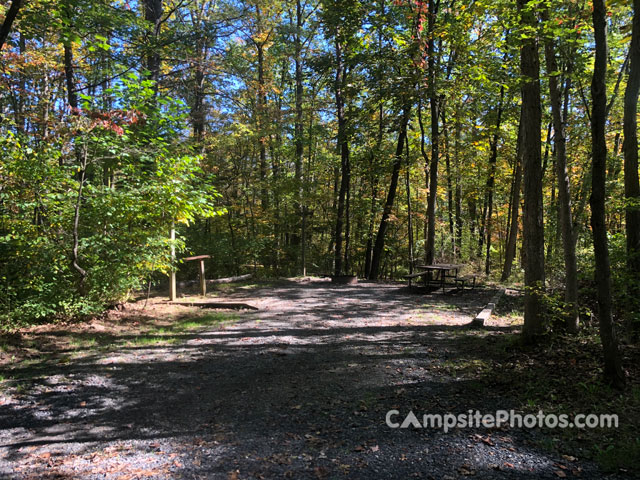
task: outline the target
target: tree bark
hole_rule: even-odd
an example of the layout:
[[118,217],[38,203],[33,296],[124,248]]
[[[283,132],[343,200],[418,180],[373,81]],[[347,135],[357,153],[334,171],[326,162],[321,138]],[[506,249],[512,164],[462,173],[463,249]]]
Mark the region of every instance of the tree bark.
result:
[[592,144],[592,190],[590,199],[591,213],[591,224],[593,235],[595,262],[595,276],[599,313],[600,334],[603,347],[605,381],[614,387],[622,387],[625,382],[612,315],[611,284],[611,276],[606,223],[605,222],[606,176],[607,151],[605,134],[606,116],[607,27],[605,0],[594,0],[593,19],[595,42],[595,59],[593,76],[591,86],[592,107],[591,122]]
[[455,135],[454,152],[455,174],[455,193],[454,197],[455,201],[455,222],[456,226],[455,241],[456,248],[455,253],[455,257],[458,258],[461,253],[462,240],[463,222],[461,213],[462,191],[460,172],[460,163],[459,146],[461,133],[460,116],[460,112],[456,110]]
[[450,154],[449,127],[447,123],[444,109],[443,107],[442,115],[445,155],[444,153],[447,182],[447,206],[448,222],[451,246],[451,255],[454,259],[456,255],[456,241],[454,227],[454,201],[452,176]]
[[5,18],[1,27],[0,28],[0,50],[1,50],[9,35],[11,31],[12,26],[17,16],[22,5],[22,0],[13,0],[6,14]]
[[[294,161],[295,165],[296,201],[295,208],[301,218],[300,227],[300,237],[304,239],[305,231],[305,216],[302,179],[303,175],[304,134],[303,119],[303,92],[302,47],[302,38],[303,14],[301,0],[296,0],[296,32],[294,38],[294,44],[295,54],[294,58],[295,66],[295,123],[294,127],[295,143],[295,150]],[[301,244],[300,253],[300,260],[302,273],[304,276],[304,252]]]
[[[522,39],[520,52],[522,81],[522,132],[524,191],[523,230],[523,245],[525,281],[524,317],[523,336],[526,343],[534,343],[543,332],[544,306],[542,297],[544,289],[544,241],[542,191],[542,166],[540,133],[541,129],[541,98],[539,72],[538,39],[532,35]],[[532,5],[526,0],[518,0],[518,9],[522,26],[533,31],[537,31],[538,21]]]
[[161,57],[159,51],[159,47],[157,43],[159,34],[163,10],[162,0],[144,0],[145,20],[151,25],[151,41],[150,50],[146,57],[146,67],[149,72],[149,77],[154,83],[154,88],[157,93],[157,85],[160,76],[161,62]]
[[[545,56],[549,80],[550,100],[553,120],[555,155],[555,166],[558,190],[558,206],[562,237],[565,269],[565,283],[566,327],[569,332],[576,332],[579,326],[577,265],[571,204],[570,183],[567,167],[566,152],[565,118],[563,118],[561,93],[557,80],[558,65],[556,57],[554,41],[548,37],[545,41]],[[543,13],[545,22],[549,19],[548,10],[544,9]],[[564,88],[569,89],[571,83],[567,82]]]
[[414,242],[412,218],[411,192],[410,177],[410,159],[408,138],[405,134],[406,171],[405,178],[407,201],[408,232],[408,239],[409,247],[408,251],[409,255],[409,274],[413,273],[414,255],[413,242]]
[[342,250],[343,242],[343,234],[345,207],[347,193],[350,181],[349,174],[349,147],[346,136],[346,126],[344,90],[346,73],[343,58],[342,46],[339,37],[336,33],[335,46],[336,74],[335,77],[335,91],[336,109],[338,121],[338,128],[337,145],[341,160],[340,175],[340,186],[338,194],[337,214],[336,217],[334,263],[334,273],[337,277],[343,274],[343,254]]
[[522,122],[522,118],[519,125],[516,156],[514,170],[514,176],[511,199],[510,210],[510,216],[509,230],[505,252],[505,261],[500,281],[504,282],[510,277],[514,260],[516,255],[519,219],[520,202],[520,198],[522,178]]
[[64,46],[64,68],[68,103],[71,108],[71,114],[78,114],[77,107],[78,109],[77,93],[75,87],[75,83],[73,65],[73,52],[71,43],[65,40]]
[[261,202],[263,210],[268,210],[269,206],[269,191],[267,185],[267,178],[268,174],[266,156],[267,137],[266,128],[266,108],[267,100],[264,69],[264,43],[256,43],[258,66],[258,91],[257,99],[258,113],[259,155],[259,165]]
[[638,174],[637,107],[640,87],[640,0],[634,0],[634,11],[632,31],[632,37],[629,56],[630,62],[630,68],[624,101],[624,119],[623,124],[624,140],[623,144],[625,197],[628,202],[625,213],[627,250],[627,262],[629,269],[635,278],[636,284],[640,283],[640,186]]
[[389,189],[384,207],[381,222],[377,234],[373,250],[369,279],[374,280],[378,278],[380,271],[380,266],[383,254],[386,231],[388,227],[388,220],[393,208],[397,187],[400,170],[402,163],[402,154],[407,133],[407,125],[410,113],[411,106],[405,105],[400,123],[396,152]]
[[491,265],[490,257],[491,245],[492,225],[491,221],[493,212],[493,198],[495,182],[495,177],[497,158],[497,151],[499,141],[505,91],[504,85],[501,85],[500,98],[497,111],[497,116],[494,134],[490,147],[491,152],[489,162],[489,173],[487,181],[487,210],[485,219],[486,231],[486,252],[485,273],[489,276]]
[[431,158],[427,212],[428,222],[426,246],[426,264],[429,265],[433,263],[435,254],[435,214],[437,197],[438,177],[439,141],[439,99],[437,94],[436,83],[438,62],[436,61],[435,42],[435,33],[434,33],[436,17],[438,12],[439,2],[435,1],[430,1],[428,11],[428,41],[427,45],[428,53],[428,82],[431,117]]

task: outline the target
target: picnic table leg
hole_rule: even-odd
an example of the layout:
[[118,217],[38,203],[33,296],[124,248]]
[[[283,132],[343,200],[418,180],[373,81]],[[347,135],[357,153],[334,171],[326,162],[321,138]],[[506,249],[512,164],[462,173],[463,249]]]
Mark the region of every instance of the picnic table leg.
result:
[[199,265],[199,276],[200,280],[201,294],[202,296],[206,296],[206,281],[205,274],[204,259],[201,259]]

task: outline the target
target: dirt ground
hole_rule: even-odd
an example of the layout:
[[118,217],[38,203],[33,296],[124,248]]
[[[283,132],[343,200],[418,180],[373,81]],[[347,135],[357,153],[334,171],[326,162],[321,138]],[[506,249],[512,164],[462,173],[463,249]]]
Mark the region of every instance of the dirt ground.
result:
[[[160,297],[140,301],[86,324],[34,327],[3,339],[2,367],[4,379],[0,385],[0,478],[79,478],[102,479],[168,478],[260,479],[283,478],[423,478],[444,479],[467,478],[604,478],[592,462],[548,449],[546,433],[535,429],[485,428],[457,428],[448,432],[430,428],[390,428],[385,421],[388,410],[397,409],[400,422],[412,410],[416,415],[476,411],[488,413],[517,407],[508,378],[492,376],[490,347],[520,326],[517,315],[493,317],[482,330],[467,325],[496,293],[491,287],[443,295],[395,285],[371,283],[341,286],[317,279],[222,287],[208,295],[206,302],[233,304],[233,310],[171,305]],[[203,302],[197,296],[181,300]]]

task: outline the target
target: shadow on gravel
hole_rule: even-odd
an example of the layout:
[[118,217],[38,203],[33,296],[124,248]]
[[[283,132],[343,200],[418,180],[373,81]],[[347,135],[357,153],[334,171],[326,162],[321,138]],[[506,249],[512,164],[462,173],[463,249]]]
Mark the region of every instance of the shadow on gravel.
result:
[[[485,361],[483,343],[499,341],[461,325],[349,326],[348,315],[378,317],[382,298],[387,308],[414,309],[415,297],[379,291],[374,286],[349,292],[349,296],[374,305],[348,305],[343,326],[310,329],[308,322],[337,312],[308,294],[313,287],[294,290],[278,289],[273,295],[306,302],[301,322],[280,329],[282,311],[247,313],[250,319],[261,320],[224,329],[183,335],[179,344],[120,348],[112,352],[95,352],[43,370],[15,370],[21,384],[12,401],[0,405],[1,450],[5,454],[0,474],[7,474],[13,465],[25,465],[46,451],[57,457],[74,455],[82,467],[109,445],[132,446],[120,459],[134,470],[150,463],[163,465],[154,478],[462,478],[557,478],[557,460],[542,450],[538,431],[513,430],[457,429],[448,433],[435,429],[393,429],[384,423],[388,410],[398,409],[400,421],[411,410],[420,418],[425,414],[463,413],[477,409],[484,413],[517,407],[508,394],[508,386],[496,384],[489,370],[471,371],[471,375],[452,374],[450,362],[467,361],[471,368],[479,361]],[[50,463],[33,463],[28,473],[37,475],[51,472]],[[82,475],[88,478],[116,478],[98,463],[97,473]],[[579,472],[582,478],[602,478],[588,464]],[[510,329],[495,329],[498,335]],[[342,287],[339,297],[347,295]]]

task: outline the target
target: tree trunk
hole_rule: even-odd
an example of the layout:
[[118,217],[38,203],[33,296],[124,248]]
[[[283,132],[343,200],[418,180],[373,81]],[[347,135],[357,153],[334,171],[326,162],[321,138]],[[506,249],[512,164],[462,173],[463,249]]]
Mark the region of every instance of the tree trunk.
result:
[[145,20],[151,24],[151,41],[150,50],[146,58],[146,67],[149,72],[149,78],[155,83],[154,88],[157,93],[157,84],[159,80],[161,65],[161,57],[159,51],[158,38],[163,11],[162,0],[144,0],[145,14]]
[[491,243],[492,227],[493,199],[495,180],[495,175],[497,159],[497,150],[499,141],[505,90],[504,85],[501,87],[494,135],[490,145],[491,153],[489,161],[489,175],[487,181],[487,200],[486,229],[486,252],[485,273],[489,276],[491,264],[490,259]]
[[[524,189],[523,234],[523,245],[525,280],[524,319],[523,335],[526,343],[534,343],[543,332],[544,306],[542,297],[544,289],[544,240],[542,194],[542,166],[540,133],[541,129],[541,103],[539,71],[538,40],[534,37],[529,37],[522,40],[520,52],[522,81],[522,134]],[[518,0],[518,9],[522,26],[536,32],[538,23],[535,13],[527,0]]]
[[64,42],[64,68],[68,103],[71,109],[71,114],[77,114],[78,103],[77,98],[77,93],[75,89],[75,83],[73,67],[73,52],[71,42]]
[[[302,177],[303,177],[304,132],[303,121],[303,92],[302,47],[302,38],[303,14],[301,0],[296,0],[296,31],[294,39],[295,57],[294,55],[295,69],[295,123],[294,127],[295,143],[295,155],[294,160],[295,166],[296,202],[295,207],[302,220],[301,223],[300,238],[304,237],[305,218]],[[304,276],[304,252],[301,244],[300,258],[302,273]]]
[[409,274],[413,273],[414,256],[413,243],[414,240],[413,235],[412,214],[411,199],[410,172],[410,157],[408,137],[405,135],[406,170],[405,181],[406,186],[407,202],[408,230],[408,239],[409,247],[408,251],[409,255]]
[[203,47],[198,47],[198,52],[200,53],[200,57],[196,62],[194,74],[194,98],[191,113],[191,118],[194,138],[200,142],[203,138],[205,127],[205,113],[204,109],[205,87],[204,81],[205,77],[202,66],[206,54]]
[[457,110],[456,115],[454,152],[455,174],[455,220],[456,226],[455,243],[456,247],[455,256],[457,258],[461,255],[462,238],[463,222],[461,213],[462,191],[460,172],[460,165],[459,146],[461,133],[460,116],[460,112]]
[[22,0],[12,0],[10,7],[6,13],[5,18],[1,27],[0,28],[0,50],[1,50],[9,35],[14,21],[18,14],[22,4]]
[[346,121],[344,107],[345,99],[344,101],[345,69],[342,56],[342,45],[340,44],[339,35],[336,33],[335,46],[336,74],[335,77],[335,92],[336,108],[338,120],[338,129],[337,144],[341,159],[340,178],[340,186],[338,196],[335,236],[334,267],[334,273],[337,277],[343,274],[343,251],[342,253],[344,219],[346,198],[349,187],[349,148],[346,136]]
[[595,262],[595,277],[599,310],[600,335],[603,347],[604,361],[604,376],[607,383],[618,388],[623,386],[625,382],[612,315],[611,284],[611,277],[607,235],[605,220],[606,178],[607,151],[605,134],[606,118],[606,81],[607,59],[607,26],[605,0],[593,0],[593,21],[595,41],[595,59],[593,77],[591,86],[592,106],[591,124],[592,138],[592,190],[590,199],[591,213],[591,224],[593,235]]
[[[417,110],[418,110],[418,121],[420,130],[421,138],[420,146],[421,154],[423,158],[424,162],[425,182],[425,188],[429,191],[429,158],[426,152],[425,143],[426,145],[425,136],[425,131],[424,124],[422,118],[422,102],[421,98],[419,98]],[[424,236],[425,240],[424,244],[425,250],[425,262],[427,257],[428,247],[426,239],[428,238],[428,218],[424,223]],[[428,210],[428,201],[427,203],[427,212]]]
[[260,43],[256,43],[258,66],[258,86],[257,105],[259,144],[259,163],[260,185],[261,203],[264,211],[269,210],[269,190],[267,184],[267,178],[268,174],[266,156],[267,137],[266,128],[266,110],[267,100],[264,69],[264,44]]
[[451,164],[450,155],[449,129],[446,120],[445,112],[443,107],[442,118],[445,153],[445,164],[447,180],[447,207],[449,230],[451,246],[451,257],[455,259],[456,251],[456,246],[453,215],[454,211],[454,207]]
[[411,108],[409,105],[404,105],[402,118],[400,124],[396,152],[388,194],[384,207],[381,221],[376,238],[373,250],[369,279],[374,280],[378,278],[380,271],[381,262],[384,251],[385,234],[388,227],[388,220],[393,208],[397,187],[400,170],[402,163],[402,154],[404,147],[407,130],[407,125]]
[[[550,100],[553,120],[555,155],[555,166],[558,189],[558,200],[559,218],[561,226],[565,269],[565,292],[566,314],[566,327],[569,332],[576,332],[578,328],[579,313],[578,308],[578,293],[577,266],[571,206],[570,181],[567,170],[565,124],[566,118],[563,119],[561,94],[557,80],[558,65],[556,59],[555,46],[552,38],[547,38],[545,42],[545,55],[549,80]],[[549,17],[546,8],[543,13],[545,22]],[[568,81],[565,85],[566,90],[571,86]]]
[[426,264],[429,265],[433,263],[435,254],[435,214],[437,197],[438,175],[439,141],[439,99],[437,95],[436,83],[438,63],[436,60],[435,43],[435,25],[436,17],[438,12],[439,2],[430,1],[428,11],[428,41],[427,45],[428,53],[428,82],[431,117],[431,158],[427,212],[428,224],[426,246]]
[[624,99],[624,122],[623,126],[624,136],[623,148],[624,154],[624,172],[625,198],[628,203],[625,212],[627,251],[627,261],[629,269],[635,278],[636,286],[640,281],[640,185],[638,175],[637,107],[640,88],[640,0],[634,0],[634,11],[631,43],[630,50],[630,71]]
[[522,178],[522,118],[519,125],[514,172],[514,178],[511,197],[509,230],[505,252],[505,260],[503,270],[500,281],[504,282],[510,277],[513,263],[516,253],[519,219],[520,201],[520,197]]

